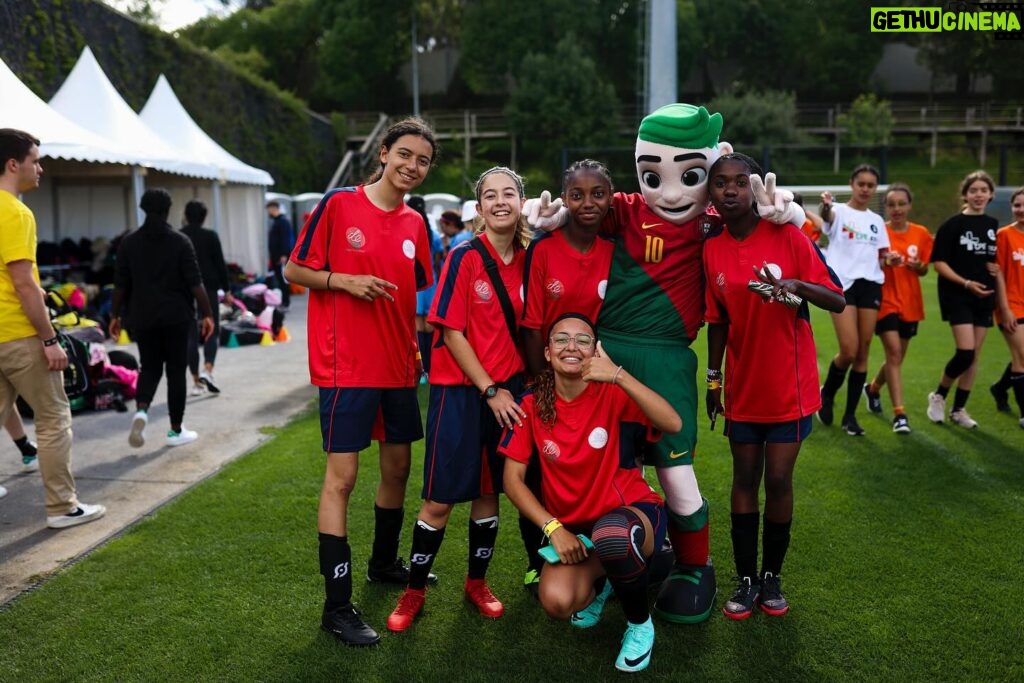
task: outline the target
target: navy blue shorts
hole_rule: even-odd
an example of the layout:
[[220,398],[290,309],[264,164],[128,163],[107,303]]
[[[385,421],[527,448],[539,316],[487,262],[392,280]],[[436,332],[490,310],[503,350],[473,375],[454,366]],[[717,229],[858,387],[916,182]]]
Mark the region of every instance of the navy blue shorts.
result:
[[[422,493],[422,499],[451,504],[475,500],[483,495],[502,493],[504,459],[496,451],[503,429],[475,386],[430,385]],[[521,377],[517,376],[508,382],[499,383],[500,387],[508,389],[515,396],[522,394],[523,384]]]
[[812,426],[812,416],[808,416],[795,420],[772,423],[766,423],[735,421],[726,420],[724,433],[731,441],[747,444],[770,443],[795,443],[804,441],[810,435]]
[[387,389],[373,388],[321,388],[319,392],[321,432],[325,452],[338,453],[354,453],[367,448],[372,440],[398,444],[409,443],[424,438],[416,389],[412,387]]

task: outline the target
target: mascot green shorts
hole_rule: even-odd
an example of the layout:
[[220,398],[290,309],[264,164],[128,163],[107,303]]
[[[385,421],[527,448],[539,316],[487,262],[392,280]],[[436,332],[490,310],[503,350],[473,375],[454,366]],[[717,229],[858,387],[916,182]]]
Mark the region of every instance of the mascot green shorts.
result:
[[666,434],[648,450],[644,464],[660,468],[692,464],[696,444],[697,402],[696,376],[697,356],[689,346],[681,341],[622,334],[600,328],[597,333],[603,347],[612,360],[668,401],[679,414],[683,424],[682,431],[671,435]]

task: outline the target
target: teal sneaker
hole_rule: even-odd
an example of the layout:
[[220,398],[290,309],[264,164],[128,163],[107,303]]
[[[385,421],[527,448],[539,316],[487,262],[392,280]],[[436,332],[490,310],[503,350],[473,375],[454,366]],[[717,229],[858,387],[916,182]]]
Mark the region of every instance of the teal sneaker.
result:
[[583,629],[592,627],[596,625],[600,622],[602,612],[605,604],[612,592],[611,582],[606,579],[603,589],[595,597],[590,604],[581,610],[573,613],[570,619],[571,626]]
[[622,646],[615,663],[616,669],[626,672],[637,672],[646,669],[650,662],[653,647],[655,632],[652,620],[649,616],[647,621],[642,624],[628,623],[622,642]]

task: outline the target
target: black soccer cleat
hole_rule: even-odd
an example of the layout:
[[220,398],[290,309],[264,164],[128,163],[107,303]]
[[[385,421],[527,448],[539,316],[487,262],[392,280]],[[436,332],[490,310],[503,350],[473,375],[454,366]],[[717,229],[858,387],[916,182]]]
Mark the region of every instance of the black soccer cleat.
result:
[[869,384],[865,384],[863,390],[867,408],[870,413],[881,414],[883,411],[880,393],[871,393]]
[[834,420],[833,407],[833,398],[825,396],[824,387],[822,387],[821,394],[821,406],[817,413],[817,417],[822,424],[826,426],[831,426]]
[[334,636],[343,643],[350,646],[363,647],[377,645],[380,640],[380,635],[365,622],[359,612],[352,604],[350,603],[329,612],[325,610],[322,615],[321,628]]
[[1005,413],[1010,413],[1011,409],[1008,392],[994,384],[990,386],[989,390],[995,401],[997,411]]
[[[404,563],[404,559],[400,557],[395,559],[391,564],[380,566],[375,566],[371,560],[368,564],[367,579],[368,583],[379,583],[403,586],[408,586],[410,574],[410,568]],[[428,573],[427,583],[434,586],[437,582],[438,578],[434,573]]]
[[858,422],[854,416],[850,416],[843,419],[842,428],[848,435],[855,436],[863,436],[865,432],[860,426]]

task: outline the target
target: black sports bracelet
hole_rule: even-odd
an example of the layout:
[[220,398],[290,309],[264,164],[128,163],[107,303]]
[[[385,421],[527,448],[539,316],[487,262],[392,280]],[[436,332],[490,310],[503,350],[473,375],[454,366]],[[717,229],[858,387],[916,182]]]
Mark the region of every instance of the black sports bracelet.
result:
[[58,344],[59,340],[59,335],[55,335],[49,339],[43,340],[44,347],[49,347]]

